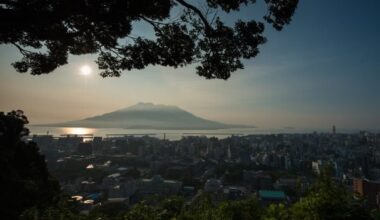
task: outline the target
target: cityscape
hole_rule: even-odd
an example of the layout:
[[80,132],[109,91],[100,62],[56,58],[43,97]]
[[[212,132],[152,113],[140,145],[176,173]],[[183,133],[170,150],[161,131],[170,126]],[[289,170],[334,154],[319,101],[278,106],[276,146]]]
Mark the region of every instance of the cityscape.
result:
[[165,140],[165,136],[160,139],[148,136],[120,135],[101,137],[89,135],[64,135],[57,137],[50,135],[35,135],[26,137],[38,144],[46,159],[49,170],[58,179],[63,190],[80,203],[80,212],[87,213],[92,209],[103,204],[117,201],[132,205],[155,196],[167,197],[171,195],[182,196],[189,204],[203,193],[210,193],[215,201],[238,200],[253,195],[263,204],[279,203],[290,204],[298,200],[327,165],[333,169],[333,178],[344,186],[346,190],[368,198],[368,207],[380,209],[380,135],[363,131],[353,134],[345,134],[337,132],[337,128],[333,126],[330,133],[316,133],[232,136],[221,139],[203,136],[186,136],[176,141]]
[[0,220],[380,220],[380,12],[380,0],[329,0],[90,0],[0,0]]

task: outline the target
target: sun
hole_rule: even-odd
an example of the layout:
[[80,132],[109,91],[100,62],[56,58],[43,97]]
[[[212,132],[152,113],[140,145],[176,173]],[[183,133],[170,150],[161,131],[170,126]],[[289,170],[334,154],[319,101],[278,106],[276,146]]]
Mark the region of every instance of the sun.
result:
[[87,65],[83,65],[80,69],[80,72],[81,74],[87,76],[85,75],[90,75],[92,71],[91,67]]

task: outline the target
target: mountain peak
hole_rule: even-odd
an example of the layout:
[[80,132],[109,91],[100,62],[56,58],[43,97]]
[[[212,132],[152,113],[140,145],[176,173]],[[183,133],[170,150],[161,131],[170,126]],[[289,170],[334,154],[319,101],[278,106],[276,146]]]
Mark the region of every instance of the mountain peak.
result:
[[139,102],[133,106],[153,106],[156,105],[150,102]]
[[169,105],[156,104],[148,102],[139,102],[136,104],[122,109],[119,111],[148,111],[161,110],[159,111],[166,110],[172,110],[170,111],[177,110],[181,110],[181,109],[175,106]]

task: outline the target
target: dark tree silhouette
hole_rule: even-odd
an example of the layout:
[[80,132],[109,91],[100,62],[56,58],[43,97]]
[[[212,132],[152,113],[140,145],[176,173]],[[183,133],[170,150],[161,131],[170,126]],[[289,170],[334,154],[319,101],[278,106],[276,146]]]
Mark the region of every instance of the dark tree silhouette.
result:
[[[263,34],[265,22],[273,26],[277,31],[290,22],[299,0],[263,0],[267,5],[267,10],[262,23],[254,20],[247,21],[237,20],[233,25],[229,26],[218,16],[217,12],[222,11],[228,13],[239,10],[243,5],[254,4],[257,0],[206,0],[200,1],[196,4],[190,0],[27,0],[0,0],[0,44],[13,44],[23,56],[22,60],[12,63],[18,72],[29,72],[34,75],[49,73],[58,67],[66,64],[69,54],[77,55],[98,53],[97,62],[102,76],[119,76],[122,70],[142,69],[149,65],[158,65],[176,67],[197,63],[196,71],[199,75],[209,79],[213,78],[228,79],[231,73],[244,67],[241,60],[255,57],[259,51],[258,47],[267,41]],[[151,26],[156,36],[150,37],[132,32],[134,22],[143,22]]]
[[22,138],[28,134],[28,129],[23,126],[28,122],[22,111],[13,111],[7,114],[0,112],[0,195],[3,202],[1,206],[0,213],[1,219],[18,219],[19,215],[25,210],[31,207],[42,208],[47,205],[53,205],[60,192],[59,185],[56,181],[51,178],[48,172],[45,161],[43,156],[39,154],[39,150],[35,143],[23,141]]

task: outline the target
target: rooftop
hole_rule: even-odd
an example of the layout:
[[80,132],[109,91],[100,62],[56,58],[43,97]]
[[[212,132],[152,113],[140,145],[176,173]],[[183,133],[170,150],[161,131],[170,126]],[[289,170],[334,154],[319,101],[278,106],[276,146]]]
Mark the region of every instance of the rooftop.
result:
[[285,199],[286,197],[285,193],[282,191],[263,190],[259,190],[259,194],[260,198],[269,199]]

